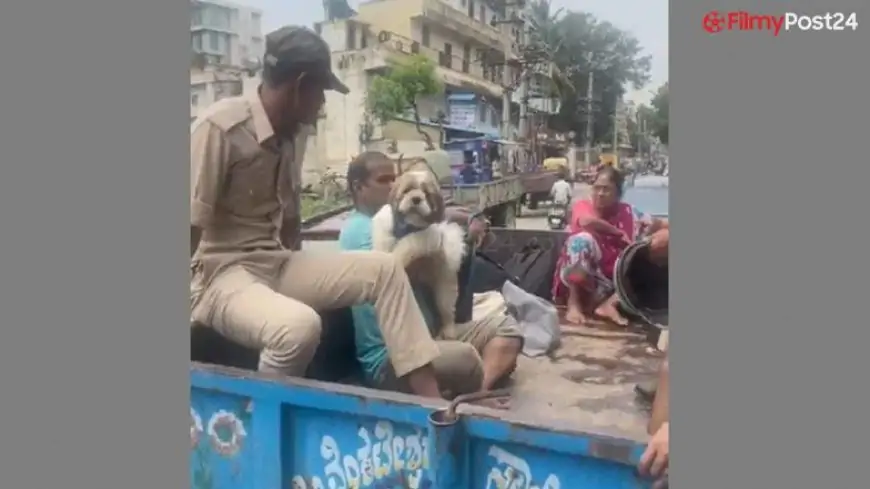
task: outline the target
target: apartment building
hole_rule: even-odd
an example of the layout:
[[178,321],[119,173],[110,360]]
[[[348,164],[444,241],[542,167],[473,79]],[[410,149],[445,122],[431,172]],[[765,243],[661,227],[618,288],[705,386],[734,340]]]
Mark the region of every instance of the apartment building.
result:
[[[420,114],[427,132],[434,140],[482,136],[499,137],[501,130],[503,84],[507,77],[519,75],[510,67],[504,69],[503,64],[517,55],[515,43],[519,35],[519,25],[492,23],[505,18],[505,13],[486,0],[370,0],[359,5],[356,16],[350,19],[320,23],[315,27],[332,48],[334,69],[351,90],[349,95],[327,94],[326,116],[320,132],[329,139],[327,158],[337,164],[358,153],[362,147],[366,93],[373,77],[387,69],[390,64],[416,54],[427,56],[436,64],[438,75],[445,87],[444,95],[420,101]],[[420,136],[410,123],[399,120],[378,129],[375,138],[397,141],[400,152],[414,152],[421,149]],[[514,104],[512,130],[516,132],[519,110]]]
[[262,30],[262,12],[256,9],[220,0],[190,0],[191,10],[191,49],[206,56],[210,63],[228,66],[243,67],[249,60],[262,58],[264,50],[264,40]]
[[246,85],[250,85],[254,75],[252,69],[264,54],[264,40],[261,28],[262,14],[259,10],[221,0],[190,0],[191,12],[190,30],[191,34],[190,103],[191,117],[192,121],[201,109],[224,97],[236,95],[243,92]]
[[223,98],[235,96],[255,90],[259,84],[261,79],[260,72],[230,68],[218,65],[208,65],[201,67],[192,66],[190,72],[190,116],[192,122],[198,116],[199,112],[213,103]]

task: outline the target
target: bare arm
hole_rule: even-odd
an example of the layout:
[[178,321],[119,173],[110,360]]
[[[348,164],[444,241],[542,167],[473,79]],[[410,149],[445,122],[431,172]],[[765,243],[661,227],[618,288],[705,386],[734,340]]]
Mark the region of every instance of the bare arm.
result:
[[665,357],[660,369],[658,382],[652,408],[651,418],[647,428],[650,435],[657,433],[662,426],[669,421],[669,361]]
[[658,382],[650,421],[648,427],[648,432],[652,437],[639,463],[639,474],[658,480],[652,487],[667,487],[667,477],[669,465],[669,362],[666,357],[660,369]]
[[461,207],[456,207],[452,208],[448,208],[446,213],[448,221],[458,224],[466,229],[469,240],[477,246],[480,246],[483,240],[489,232],[490,222],[482,215],[475,215],[471,210]]
[[604,220],[588,214],[584,214],[576,216],[576,221],[578,225],[593,232],[597,232],[602,234],[614,236],[622,236],[624,233],[620,229]]
[[653,218],[652,223],[650,227],[650,234],[654,233],[661,230],[669,229],[669,221],[666,219],[657,218]]
[[190,160],[190,194],[191,198],[190,209],[190,235],[191,257],[194,254],[200,243],[202,231],[213,219],[229,163],[230,156],[229,149],[224,134],[217,126],[206,120],[198,122],[191,133]]

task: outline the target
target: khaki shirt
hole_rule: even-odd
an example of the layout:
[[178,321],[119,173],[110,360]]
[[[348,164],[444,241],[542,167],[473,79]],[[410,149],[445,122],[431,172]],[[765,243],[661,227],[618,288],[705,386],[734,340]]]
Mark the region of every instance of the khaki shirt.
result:
[[280,239],[282,225],[288,221],[298,223],[302,164],[308,132],[304,131],[293,141],[282,140],[274,132],[258,94],[223,99],[210,106],[194,123],[191,129],[190,180],[191,189],[190,224],[202,230],[201,242],[192,260],[191,307],[195,306],[203,291],[215,277],[232,265],[241,264],[264,279],[273,279],[289,256]]

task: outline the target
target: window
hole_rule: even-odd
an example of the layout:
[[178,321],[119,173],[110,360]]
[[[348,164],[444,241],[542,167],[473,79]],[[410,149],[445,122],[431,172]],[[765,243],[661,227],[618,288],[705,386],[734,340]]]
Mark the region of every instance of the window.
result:
[[424,25],[423,27],[422,25],[421,40],[423,46],[429,47],[430,43],[430,31],[428,26]]
[[462,71],[465,73],[468,73],[470,68],[471,48],[470,44],[465,44],[463,51]]
[[213,52],[220,52],[220,38],[217,32],[209,32],[209,50]]
[[356,25],[352,22],[347,22],[347,29],[346,33],[347,37],[346,42],[346,49],[351,50],[356,49],[356,35],[357,37]]
[[199,105],[199,94],[195,93],[192,93],[191,96],[191,105],[195,107]]
[[203,14],[201,8],[195,8],[191,14],[191,26],[198,26],[202,25],[203,21]]
[[475,5],[474,0],[469,0],[468,3],[468,7],[467,12],[469,17],[473,19],[475,16]]
[[252,24],[253,24],[258,27],[260,26],[261,20],[261,14],[256,12],[252,12],[250,16]]
[[480,5],[479,10],[479,14],[480,20],[482,23],[486,23],[486,10],[484,5]]
[[481,124],[486,124],[487,122],[487,115],[488,109],[485,103],[481,103],[479,106],[479,116]]
[[445,67],[450,68],[452,68],[452,56],[453,58],[452,49],[452,45],[449,43],[445,43],[444,45],[445,63]]
[[204,24],[217,29],[228,30],[231,26],[232,11],[227,8],[211,5],[204,8],[203,15]]
[[202,51],[203,46],[202,45],[202,35],[198,33],[192,35],[192,46],[194,50],[198,52]]
[[363,28],[360,40],[360,46],[363,50],[367,47],[368,43],[369,32],[368,28]]

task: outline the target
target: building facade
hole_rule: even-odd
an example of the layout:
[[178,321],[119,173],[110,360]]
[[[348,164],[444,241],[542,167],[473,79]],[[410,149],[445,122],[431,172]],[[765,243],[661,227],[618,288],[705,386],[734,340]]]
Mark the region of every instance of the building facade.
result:
[[192,121],[198,116],[199,112],[213,103],[223,98],[240,95],[256,89],[260,82],[261,76],[259,71],[250,71],[209,65],[202,67],[191,67],[190,74],[190,116]]
[[256,9],[220,0],[190,0],[191,10],[191,47],[193,52],[205,55],[210,63],[229,66],[244,67],[249,61],[262,58],[265,46],[262,30],[262,12]]
[[264,39],[261,26],[262,14],[259,10],[221,0],[191,0],[191,49],[192,53],[190,73],[190,100],[191,120],[195,118],[201,109],[222,98],[242,93],[255,77],[256,66],[264,53]]
[[[316,29],[332,48],[334,69],[352,91],[346,96],[334,93],[327,94],[326,115],[320,132],[329,139],[327,159],[337,165],[362,151],[363,145],[370,149],[379,141],[396,141],[399,152],[407,153],[422,150],[423,143],[410,122],[399,120],[377,129],[374,134],[366,135],[365,97],[372,79],[395,62],[413,55],[423,55],[432,60],[445,89],[444,94],[419,102],[419,112],[427,133],[431,132],[434,141],[485,136],[500,137],[502,130],[504,85],[508,85],[519,76],[519,69],[506,64],[518,57],[518,43],[522,24],[501,22],[508,14],[493,3],[480,0],[370,0],[359,5],[356,15],[351,18],[317,24]],[[511,112],[511,126],[506,133],[515,137],[519,116],[519,97],[514,97]]]

